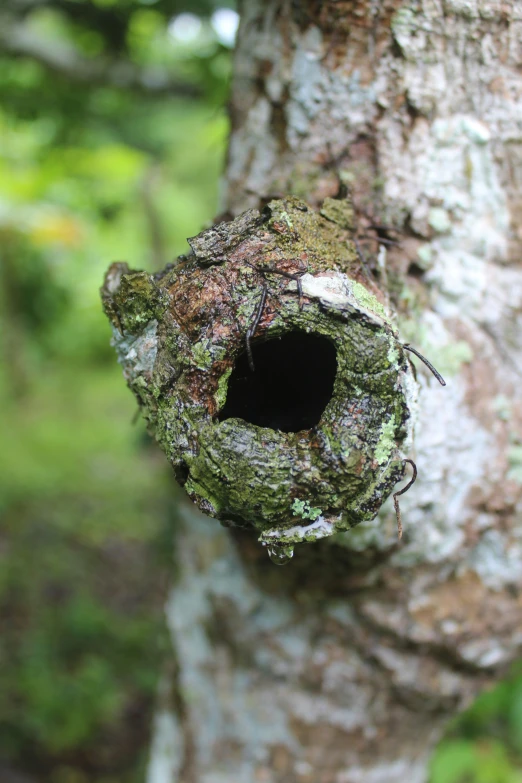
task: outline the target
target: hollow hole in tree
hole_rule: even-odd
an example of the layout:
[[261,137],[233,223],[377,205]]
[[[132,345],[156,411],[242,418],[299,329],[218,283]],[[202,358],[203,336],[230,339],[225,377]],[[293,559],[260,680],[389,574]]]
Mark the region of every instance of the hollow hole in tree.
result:
[[286,432],[297,432],[317,425],[325,408],[332,396],[337,367],[336,350],[333,343],[321,335],[298,332],[290,332],[280,337],[252,343],[252,354],[255,370],[251,372],[246,352],[240,355],[230,375],[226,402],[219,415],[220,422],[233,417],[256,425]]

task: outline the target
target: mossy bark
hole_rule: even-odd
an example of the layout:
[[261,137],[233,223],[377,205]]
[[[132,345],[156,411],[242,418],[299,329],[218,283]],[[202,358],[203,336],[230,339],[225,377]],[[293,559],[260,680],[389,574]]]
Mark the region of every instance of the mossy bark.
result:
[[[225,523],[258,529],[260,540],[271,547],[315,541],[373,519],[404,471],[404,459],[411,444],[413,392],[415,386],[411,366],[381,292],[362,267],[346,217],[352,213],[349,201],[327,199],[320,215],[296,197],[273,201],[260,213],[255,209],[189,240],[193,254],[154,277],[119,264],[111,266],[103,290],[104,307],[114,327],[114,343],[128,380],[156,437],[168,457],[181,484],[201,510]],[[334,347],[336,370],[332,393],[315,426],[283,431],[278,410],[262,427],[237,414],[222,419],[234,378],[232,371],[245,350],[253,364],[252,345],[291,335],[311,335]],[[313,395],[314,378],[308,375],[310,389],[299,388],[291,406],[306,406],[308,395]],[[277,383],[284,383],[284,367],[266,367]],[[247,372],[255,383],[263,383],[264,377],[251,366]],[[290,348],[283,362],[292,361]]]
[[[159,713],[149,781],[221,782],[424,783],[428,778],[428,758],[449,719],[520,653],[522,555],[520,458],[522,414],[519,392],[522,343],[519,316],[522,306],[520,211],[522,125],[516,97],[522,94],[521,60],[522,18],[518,3],[471,0],[467,2],[286,2],[244,0],[232,96],[232,127],[225,206],[234,216],[292,192],[319,210],[343,183],[350,188],[354,211],[347,224],[363,242],[377,223],[401,230],[401,245],[363,245],[371,275],[397,312],[400,335],[421,349],[448,378],[445,390],[419,366],[418,421],[412,455],[419,468],[419,481],[403,502],[405,530],[402,546],[397,541],[392,505],[387,503],[374,520],[301,549],[290,565],[276,569],[247,531],[230,531],[188,510],[177,544],[178,578],[166,609],[176,652],[175,707]],[[193,248],[202,266],[232,249],[217,229]],[[285,280],[269,280],[271,285],[297,314],[296,294]],[[196,360],[205,367],[209,345],[202,344]],[[381,239],[396,239],[398,234],[381,229]],[[252,314],[252,301],[245,311],[244,330]],[[328,218],[339,204],[327,202]],[[292,230],[282,215],[281,231]]]

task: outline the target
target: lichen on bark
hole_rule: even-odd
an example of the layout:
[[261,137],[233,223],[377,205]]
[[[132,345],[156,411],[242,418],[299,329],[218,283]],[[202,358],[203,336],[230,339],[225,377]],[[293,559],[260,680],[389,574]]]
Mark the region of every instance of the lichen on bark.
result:
[[[151,428],[172,465],[179,481],[200,510],[229,524],[255,527],[264,543],[279,545],[313,541],[373,519],[396,483],[403,477],[405,450],[410,446],[412,369],[384,303],[384,297],[362,268],[352,237],[354,213],[348,200],[325,199],[320,214],[296,197],[271,201],[262,213],[252,209],[232,221],[219,224],[190,239],[191,254],[159,274],[151,275],[117,264],[110,267],[102,292],[105,309],[114,327],[114,343],[128,383],[138,399]],[[262,427],[255,406],[249,410],[249,384],[280,383],[281,398],[287,393],[282,363],[292,362],[294,346],[309,352],[301,368],[304,374],[289,408],[302,409],[304,418],[289,426],[289,412],[279,410],[276,398],[265,411]],[[333,346],[333,387],[313,416],[308,409],[323,379],[313,376],[323,370],[314,366],[314,353]],[[295,341],[257,370],[253,364],[256,347],[289,336]],[[230,399],[242,391],[245,398],[235,409]]]

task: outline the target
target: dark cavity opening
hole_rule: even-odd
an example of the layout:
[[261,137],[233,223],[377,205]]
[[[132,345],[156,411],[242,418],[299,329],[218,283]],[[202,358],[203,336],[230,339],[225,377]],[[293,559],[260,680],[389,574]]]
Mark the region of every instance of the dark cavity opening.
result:
[[220,421],[232,418],[239,418],[256,425],[286,432],[295,432],[311,428],[317,425],[326,406],[331,398],[337,367],[335,346],[323,336],[301,332],[292,332],[278,338],[252,343],[252,353],[255,371],[250,370],[246,351],[238,358],[229,379],[226,403],[219,416]]

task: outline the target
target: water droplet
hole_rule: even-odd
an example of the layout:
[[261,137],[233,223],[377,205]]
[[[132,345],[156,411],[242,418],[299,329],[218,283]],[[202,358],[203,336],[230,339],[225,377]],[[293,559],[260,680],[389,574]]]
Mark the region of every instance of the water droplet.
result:
[[294,549],[293,545],[271,544],[266,545],[270,560],[275,564],[280,565],[284,565],[290,561],[294,553]]

